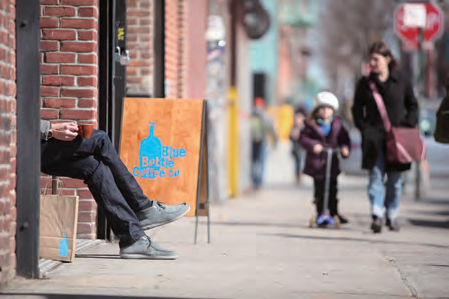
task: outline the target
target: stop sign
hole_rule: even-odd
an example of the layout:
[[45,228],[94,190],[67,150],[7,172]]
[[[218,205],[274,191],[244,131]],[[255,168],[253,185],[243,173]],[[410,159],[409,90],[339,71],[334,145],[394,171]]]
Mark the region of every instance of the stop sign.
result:
[[[424,44],[428,44],[434,40],[441,35],[443,27],[443,14],[439,7],[429,2],[419,3],[425,7],[426,13],[426,23],[423,29],[422,36]],[[420,28],[407,26],[404,22],[404,15],[406,3],[398,6],[395,12],[395,30],[399,37],[403,40],[405,49],[410,50],[414,50],[418,49],[419,43]]]

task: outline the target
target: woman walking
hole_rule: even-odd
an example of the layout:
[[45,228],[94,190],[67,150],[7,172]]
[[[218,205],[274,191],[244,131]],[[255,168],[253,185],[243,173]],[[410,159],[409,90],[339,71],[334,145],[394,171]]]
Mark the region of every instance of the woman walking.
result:
[[[389,230],[399,231],[399,226],[397,220],[399,209],[399,204],[402,193],[402,187],[403,179],[402,172],[410,169],[411,164],[390,163],[386,161],[386,134],[384,124],[377,105],[373,95],[373,90],[369,83],[374,83],[384,102],[391,125],[395,127],[415,127],[418,120],[417,102],[411,85],[404,75],[396,67],[396,61],[387,45],[382,42],[376,42],[369,48],[369,64],[371,72],[368,77],[360,78],[356,87],[352,111],[355,124],[362,134],[362,169],[369,169],[368,195],[371,205],[372,222],[371,227],[374,233],[381,233],[384,216]],[[384,176],[387,180],[384,186]]]

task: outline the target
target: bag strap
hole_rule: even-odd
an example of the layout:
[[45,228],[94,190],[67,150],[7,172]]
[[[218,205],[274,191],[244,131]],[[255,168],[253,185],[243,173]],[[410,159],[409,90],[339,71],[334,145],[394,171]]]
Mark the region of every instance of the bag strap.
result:
[[378,90],[375,84],[372,80],[369,80],[369,85],[373,93],[374,98],[376,102],[378,109],[384,124],[385,128],[387,132],[391,130],[391,123],[388,117],[388,116],[384,102],[381,95]]

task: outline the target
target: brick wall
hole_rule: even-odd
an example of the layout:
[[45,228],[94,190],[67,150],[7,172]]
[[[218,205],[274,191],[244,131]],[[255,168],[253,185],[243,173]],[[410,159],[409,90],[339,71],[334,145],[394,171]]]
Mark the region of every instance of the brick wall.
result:
[[127,48],[130,52],[131,61],[127,68],[127,82],[128,94],[152,94],[153,86],[153,66],[152,62],[153,58],[153,52],[152,48],[153,42],[153,9],[152,5],[153,1],[143,0],[129,0],[127,3]]
[[[153,22],[154,24],[152,1],[142,0],[129,0],[127,3],[127,47],[130,51],[131,62],[127,69],[127,82],[128,94],[153,94],[153,29]],[[166,0],[165,15],[166,21],[165,28],[166,42],[165,40],[166,86],[166,98],[179,98],[185,96],[186,86],[186,70],[188,19],[187,14],[189,2],[185,0]]]
[[186,0],[166,0],[165,17],[165,58],[166,68],[165,66],[166,94],[166,98],[181,98],[184,96],[185,82],[185,73],[186,51],[187,21],[187,12],[188,4]]
[[[54,121],[70,120],[97,124],[97,103],[98,97],[97,93],[98,53],[98,0],[41,0],[41,101],[42,107],[40,117]],[[95,220],[96,216],[96,205],[86,185],[81,181],[67,178],[63,178],[63,187],[62,194],[71,195],[78,195],[80,200],[79,211],[78,238],[95,238],[96,232]],[[48,182],[49,176],[43,176],[41,181],[43,186]]]
[[0,4],[0,286],[13,278],[15,274],[15,242],[16,220],[16,195],[15,191],[16,181],[16,103],[15,99],[16,93],[15,77],[16,79],[15,29],[15,1],[2,1]]

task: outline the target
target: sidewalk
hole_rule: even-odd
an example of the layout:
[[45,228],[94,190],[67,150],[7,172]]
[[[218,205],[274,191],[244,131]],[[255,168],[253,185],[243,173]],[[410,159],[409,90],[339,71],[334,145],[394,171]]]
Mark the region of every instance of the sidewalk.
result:
[[336,298],[340,299],[365,298],[449,298],[449,243],[448,232],[449,199],[447,195],[449,187],[444,184],[438,184],[427,199],[417,202],[412,199],[412,194],[406,194],[403,201],[400,221],[402,230],[398,234],[384,229],[382,234],[372,234],[369,229],[370,219],[368,202],[366,198],[366,178],[362,176],[340,176],[340,209],[351,221],[340,230],[328,229],[311,229],[307,227],[309,219],[313,212],[311,180],[306,178],[301,186],[294,186],[287,152],[282,147],[273,153],[267,166],[267,186],[257,193],[248,194],[211,207],[211,243],[207,244],[207,230],[205,217],[200,219],[197,244],[193,245],[195,224],[194,218],[184,218],[166,226],[149,231],[150,236],[164,247],[178,251],[180,258],[174,261],[123,260],[118,257],[118,244],[102,243],[82,251],[71,264],[62,264],[48,273],[46,279],[36,280],[16,279],[0,298],[68,298],[100,298],[104,299],[123,298],[282,298]]

